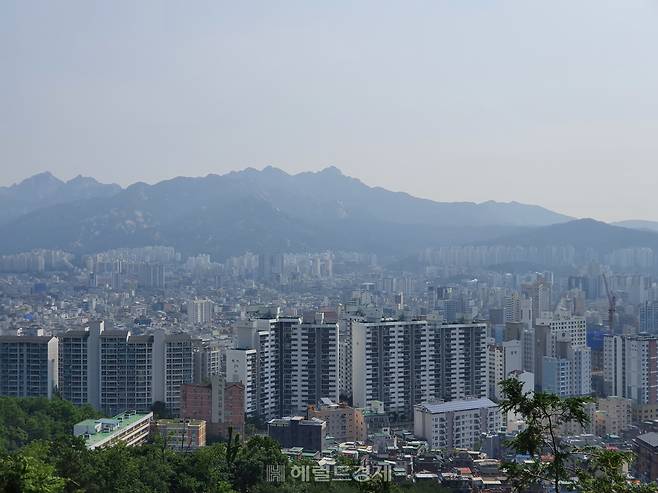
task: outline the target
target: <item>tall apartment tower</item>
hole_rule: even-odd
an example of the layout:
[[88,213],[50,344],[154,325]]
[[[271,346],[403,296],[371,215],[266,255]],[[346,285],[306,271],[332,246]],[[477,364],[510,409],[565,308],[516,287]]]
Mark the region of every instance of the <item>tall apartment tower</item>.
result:
[[194,352],[194,375],[195,383],[199,384],[210,381],[211,377],[217,375],[224,374],[225,363],[220,344],[215,342],[204,341],[200,341],[195,345]]
[[99,359],[99,343],[100,335],[104,330],[104,321],[95,321],[83,330],[71,330],[59,336],[59,391],[63,398],[77,405],[88,403],[98,410],[100,405],[99,396],[99,382],[100,378]]
[[253,417],[258,415],[259,407],[259,376],[258,353],[256,349],[244,348],[240,349],[228,349],[226,353],[226,382],[239,383],[244,387],[244,411],[247,416]]
[[166,276],[166,270],[164,264],[158,263],[144,263],[139,266],[138,274],[139,285],[145,288],[160,289],[164,289],[166,284],[165,278]]
[[77,404],[88,403],[110,416],[127,410],[148,411],[154,402],[162,400],[172,414],[177,415],[180,410],[180,389],[182,384],[192,383],[194,379],[194,361],[193,352],[196,341],[186,334],[165,334],[162,330],[146,335],[134,335],[124,330],[106,330],[103,322],[95,322],[83,330],[71,330],[61,336],[61,349],[59,357],[59,387],[63,397]]
[[58,338],[51,336],[0,336],[0,396],[23,397],[44,397],[51,398],[58,385]]
[[339,387],[339,357],[338,353],[339,335],[337,323],[325,323],[323,315],[319,313],[305,318],[291,317],[257,318],[245,321],[237,327],[237,348],[227,351],[227,380],[242,383],[245,387],[245,410],[247,414],[268,419],[286,416],[305,411],[307,406],[324,397],[338,400]]
[[538,319],[543,317],[545,313],[550,311],[551,307],[551,285],[545,280],[540,278],[531,284],[524,285],[522,288],[523,293],[530,299],[532,304],[531,309],[531,314],[533,323]]
[[452,400],[470,397],[486,397],[488,393],[487,330],[486,324],[442,324],[423,321],[401,321],[384,319],[372,322],[354,322],[352,326],[352,379],[353,399],[355,407],[367,407],[371,401],[381,401],[389,412],[402,419],[412,419],[414,405],[439,399]]
[[291,398],[290,413],[298,413],[307,409],[308,405],[313,404],[323,398],[328,398],[335,402],[339,400],[339,328],[337,323],[325,322],[324,313],[309,313],[304,315],[302,323],[291,326],[292,338],[292,349],[290,357],[290,364],[292,377],[289,388],[282,389],[281,395],[291,394]]
[[211,321],[214,313],[214,303],[212,300],[204,299],[194,299],[187,302],[187,311],[188,319],[194,324],[204,324]]
[[632,399],[635,404],[658,404],[658,337],[643,335],[626,336],[620,335],[605,335],[604,340],[604,388],[607,395]]
[[[175,416],[179,416],[181,404],[181,385],[194,382],[194,348],[196,341],[187,334],[175,334],[165,335],[161,332],[157,332],[153,338],[154,368],[154,400],[164,402],[170,413]],[[164,369],[161,381],[157,372],[160,367]],[[163,358],[163,365],[159,364],[158,359]]]
[[443,400],[455,400],[473,397],[486,397],[488,389],[487,340],[487,325],[482,323],[466,324],[432,325],[432,329],[440,332],[443,362],[441,386],[444,395],[440,396]]
[[339,395],[351,399],[352,395],[352,345],[351,334],[354,317],[346,316],[339,321]]
[[503,318],[505,323],[514,322],[521,322],[521,299],[518,293],[514,291],[514,293],[510,295],[505,297],[504,301],[503,314]]
[[563,396],[588,395],[591,391],[591,351],[586,342],[586,322],[584,317],[564,316],[556,316],[548,319],[537,319],[533,330],[535,339],[534,352],[534,357],[536,388],[553,392]]
[[114,415],[127,410],[147,411],[155,400],[152,393],[153,369],[153,336],[131,336],[130,332],[119,330],[105,330],[100,334],[99,355],[100,376],[99,385],[99,410],[108,415]]
[[640,305],[639,312],[639,331],[654,334],[658,333],[658,301],[646,301]]

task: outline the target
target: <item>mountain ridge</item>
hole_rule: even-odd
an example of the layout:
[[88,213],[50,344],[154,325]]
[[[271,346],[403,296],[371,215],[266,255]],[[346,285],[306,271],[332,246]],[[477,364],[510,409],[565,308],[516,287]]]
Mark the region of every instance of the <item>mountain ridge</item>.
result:
[[[392,192],[380,187],[370,187],[357,178],[346,176],[337,167],[328,167],[320,171],[294,174],[269,166],[261,170],[250,168],[221,175],[209,174],[204,177],[177,177],[150,185],[139,181],[123,189],[101,184],[92,179],[78,178],[65,183],[89,183],[94,193],[82,198],[78,192],[67,202],[51,204],[25,212],[0,226],[0,252],[26,251],[35,248],[59,248],[81,253],[89,253],[110,248],[151,244],[170,244],[185,252],[195,253],[204,251],[221,257],[250,250],[354,249],[398,253],[450,242],[476,241],[512,233],[518,227],[541,226],[567,221],[571,218],[539,206],[508,202],[442,202],[415,197],[405,192]],[[61,188],[63,182],[48,174],[31,181],[49,183],[50,187]]]
[[103,184],[92,178],[79,175],[67,181],[61,180],[46,170],[9,186],[0,187],[0,225],[6,224],[24,215],[36,210],[60,204],[83,200],[110,196],[120,192],[121,186],[114,184]]

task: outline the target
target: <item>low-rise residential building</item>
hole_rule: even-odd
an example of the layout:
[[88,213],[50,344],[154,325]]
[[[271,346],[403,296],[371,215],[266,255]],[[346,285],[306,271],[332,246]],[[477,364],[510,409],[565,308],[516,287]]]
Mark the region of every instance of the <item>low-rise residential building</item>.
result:
[[168,448],[179,451],[190,451],[195,450],[206,445],[206,421],[194,419],[161,419],[154,422],[153,427],[153,433],[160,436]]
[[135,411],[127,411],[111,418],[93,419],[85,420],[76,424],[73,431],[74,435],[82,437],[85,441],[87,448],[91,450],[113,446],[119,443],[123,443],[127,446],[135,446],[143,444],[148,438],[153,417],[153,413],[138,413]]
[[362,410],[366,427],[366,431],[367,435],[375,434],[380,432],[384,429],[388,429],[390,426],[390,420],[388,415],[385,411],[384,403],[380,401],[371,401],[368,407]]
[[499,430],[501,426],[501,422],[499,410],[496,404],[487,398],[479,398],[436,403],[426,403],[415,406],[414,421],[414,435],[427,441],[431,448],[453,449],[458,448],[472,449],[479,441],[482,433],[492,433]]
[[324,448],[327,426],[325,422],[316,418],[306,419],[300,416],[273,419],[268,422],[268,435],[279,443],[282,448],[287,448],[300,447],[308,451],[322,451]]
[[621,436],[622,432],[630,427],[632,423],[632,400],[621,397],[612,396],[610,397],[598,399],[595,420],[596,425],[595,430],[597,435],[601,436],[610,435],[616,435]]
[[327,436],[333,437],[338,442],[348,442],[365,441],[367,437],[367,431],[363,411],[359,409],[351,407],[344,403],[337,404],[326,398],[320,400],[317,406],[309,406],[308,416],[320,419],[326,422],[327,426]]
[[658,480],[658,433],[654,432],[650,432],[639,436],[634,441],[634,450],[636,454],[636,459],[634,463],[635,473],[638,478],[643,482],[652,482]]

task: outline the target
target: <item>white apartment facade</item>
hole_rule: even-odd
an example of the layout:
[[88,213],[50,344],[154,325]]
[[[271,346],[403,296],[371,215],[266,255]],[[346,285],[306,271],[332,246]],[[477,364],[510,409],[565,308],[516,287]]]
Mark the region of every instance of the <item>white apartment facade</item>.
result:
[[501,419],[499,410],[496,404],[487,398],[479,398],[436,403],[427,403],[416,405],[414,409],[414,436],[426,440],[432,449],[466,449],[471,450],[475,448],[479,442],[482,433],[493,433],[501,430]]

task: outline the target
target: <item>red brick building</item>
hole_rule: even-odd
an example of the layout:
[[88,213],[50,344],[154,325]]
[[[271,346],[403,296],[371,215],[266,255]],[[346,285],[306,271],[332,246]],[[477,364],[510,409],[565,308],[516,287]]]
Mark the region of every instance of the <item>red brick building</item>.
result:
[[223,376],[213,376],[209,384],[186,384],[181,386],[181,418],[200,419],[205,420],[207,424],[207,433],[210,438],[225,438],[228,434],[229,427],[233,428],[234,432],[244,436],[245,421],[244,406],[244,387],[241,383],[225,382]]

